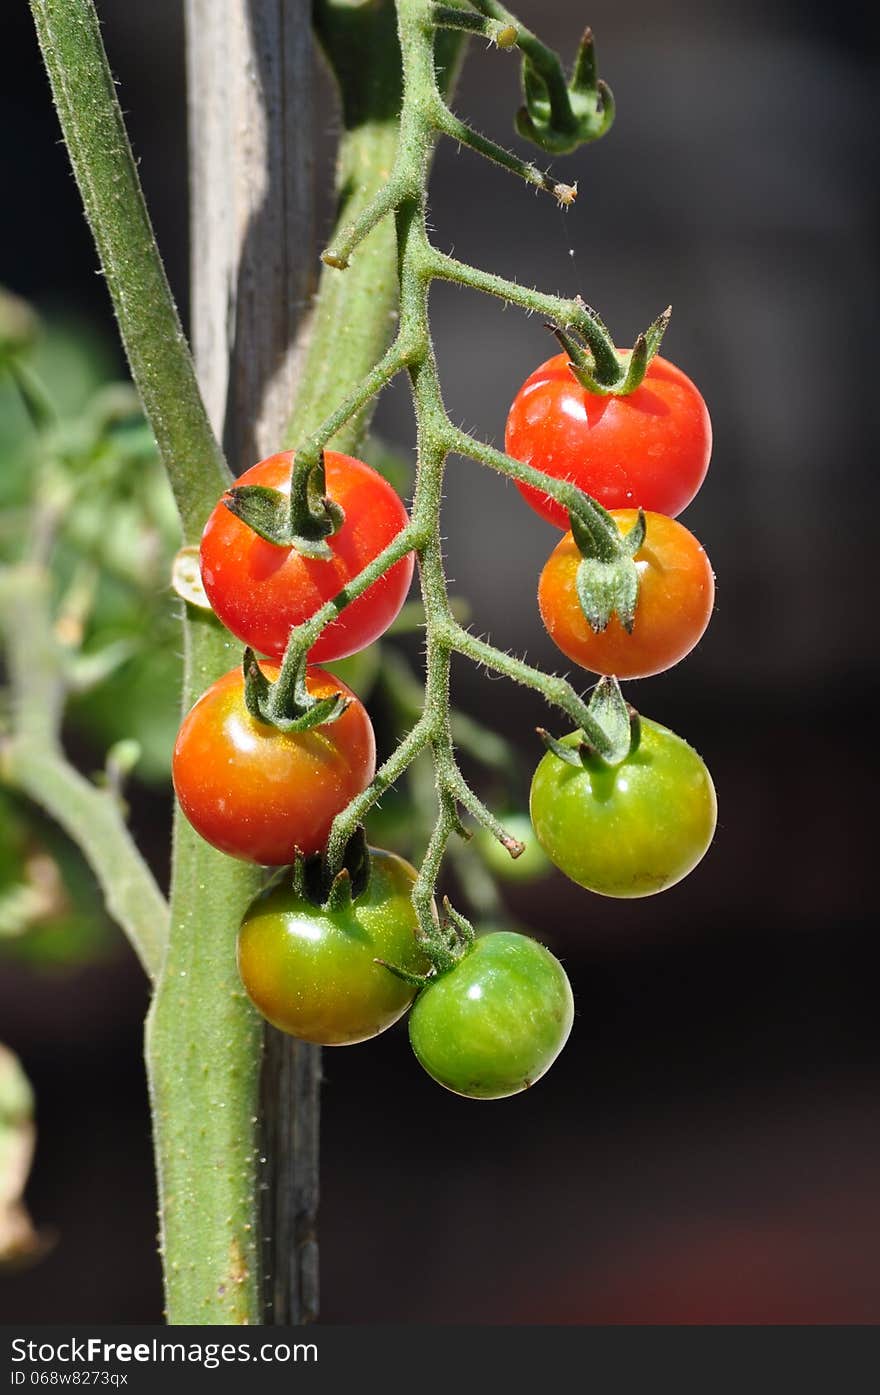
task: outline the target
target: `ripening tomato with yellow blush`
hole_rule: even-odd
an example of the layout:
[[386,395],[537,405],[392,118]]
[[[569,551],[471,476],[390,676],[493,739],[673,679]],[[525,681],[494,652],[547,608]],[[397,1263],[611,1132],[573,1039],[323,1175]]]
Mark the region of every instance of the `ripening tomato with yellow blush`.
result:
[[[714,603],[714,576],[707,554],[696,538],[675,519],[647,511],[645,539],[633,558],[640,579],[633,628],[628,634],[616,613],[602,631],[593,631],[578,598],[577,573],[583,559],[571,532],[566,534],[550,555],[539,580],[538,597],[540,612],[547,631],[563,653],[590,672],[627,679],[647,677],[665,671],[685,657],[699,641],[708,626]],[[624,535],[636,525],[638,510],[612,509],[611,516]]]

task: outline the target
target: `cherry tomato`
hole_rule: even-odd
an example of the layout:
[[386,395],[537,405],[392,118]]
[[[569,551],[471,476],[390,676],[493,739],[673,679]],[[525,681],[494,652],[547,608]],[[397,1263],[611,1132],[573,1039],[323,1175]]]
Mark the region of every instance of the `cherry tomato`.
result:
[[[626,898],[651,895],[674,885],[696,867],[710,845],[716,824],[717,808],[714,786],[703,760],[684,740],[658,724],[641,717],[640,744],[618,766],[611,768],[596,756],[588,756],[583,766],[574,767],[548,751],[536,769],[531,788],[531,816],[537,837],[551,861],[573,881],[591,891],[608,896]],[[562,739],[566,745],[577,746],[579,733]]]
[[[202,580],[215,614],[235,636],[261,654],[282,658],[291,629],[309,618],[335,595],[394,539],[408,521],[403,503],[391,486],[371,466],[348,456],[325,451],[326,494],[343,508],[346,521],[328,541],[333,561],[305,557],[292,548],[279,547],[259,537],[220,501],[209,518],[202,537],[200,553]],[[351,655],[378,639],[396,617],[409,590],[414,564],[413,554],[407,555],[329,623],[310,651],[309,660],[325,663]],[[289,495],[293,452],[278,453],[255,465],[237,480],[238,485],[261,485]]]
[[[296,849],[307,855],[323,850],[333,818],[370,783],[375,770],[375,742],[371,722],[362,704],[344,684],[317,668],[307,670],[307,690],[318,698],[340,691],[351,698],[350,705],[335,722],[300,733],[285,733],[252,717],[245,702],[243,677],[240,668],[227,673],[207,690],[184,718],[174,748],[172,771],[175,790],[185,817],[205,840],[229,855],[266,866],[292,863]],[[261,667],[268,678],[275,679],[279,666],[265,662]]]
[[321,909],[296,892],[289,877],[259,895],[244,916],[237,942],[238,968],[249,997],[261,1014],[277,1028],[303,1040],[330,1046],[352,1044],[376,1036],[400,1018],[412,1001],[417,990],[374,961],[381,958],[413,974],[426,974],[430,966],[416,939],[417,922],[411,899],[416,870],[394,853],[370,849],[371,870],[368,888],[344,909]]
[[[691,380],[672,363],[658,356],[650,362],[644,381],[633,393],[618,397],[588,393],[575,378],[564,353],[547,360],[529,376],[517,394],[506,422],[506,449],[510,455],[555,478],[569,480],[609,509],[640,507],[675,517],[696,495],[708,467],[712,442],[711,423],[703,398]],[[569,518],[563,507],[532,486],[520,485],[524,498],[543,518],[565,529]]]
[[[645,541],[634,558],[639,574],[639,591],[633,630],[628,634],[615,613],[603,632],[592,631],[577,597],[576,578],[581,556],[570,531],[555,548],[542,571],[538,591],[539,610],[547,630],[562,652],[589,671],[626,678],[640,678],[659,673],[675,665],[698,643],[710,620],[714,599],[714,576],[704,549],[687,529],[665,515],[647,512]],[[612,517],[625,534],[637,521],[637,510],[613,510]]]
[[561,964],[545,947],[527,936],[502,930],[477,939],[458,963],[422,989],[409,1017],[410,1041],[418,1061],[435,1080],[458,1095],[483,1099],[503,1098],[528,1088],[548,1070],[566,1042],[573,1022],[573,1000],[569,981]]

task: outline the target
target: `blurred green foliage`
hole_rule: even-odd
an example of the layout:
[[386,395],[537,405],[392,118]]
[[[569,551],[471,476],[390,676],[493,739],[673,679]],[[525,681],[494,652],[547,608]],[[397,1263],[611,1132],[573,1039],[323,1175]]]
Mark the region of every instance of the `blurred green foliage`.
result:
[[[86,328],[51,322],[18,359],[14,373],[0,355],[0,563],[19,561],[40,528],[51,531],[50,564],[57,608],[59,636],[71,650],[72,693],[68,713],[70,731],[83,733],[98,750],[129,736],[142,747],[136,777],[151,783],[167,781],[179,700],[179,633],[167,575],[180,536],[172,497],[132,387],[112,380],[114,361],[106,346]],[[23,402],[19,373],[43,387],[49,411],[41,422]]]
[[46,1240],[35,1232],[22,1198],[33,1156],[35,1137],[33,1118],[34,1102],[32,1089],[16,1056],[0,1042],[0,1267],[20,1264],[37,1257],[46,1248]]
[[[133,388],[118,379],[114,349],[85,325],[58,318],[41,322],[26,304],[0,290],[0,567],[26,562],[45,567],[50,574],[55,638],[64,651],[68,688],[64,732],[84,768],[103,765],[108,751],[124,740],[126,757],[137,752],[132,778],[153,786],[167,784],[179,710],[181,662],[177,602],[168,584],[171,562],[180,540],[173,499]],[[93,876],[70,840],[15,793],[0,792],[0,953],[40,964],[74,964],[108,948],[108,924]]]

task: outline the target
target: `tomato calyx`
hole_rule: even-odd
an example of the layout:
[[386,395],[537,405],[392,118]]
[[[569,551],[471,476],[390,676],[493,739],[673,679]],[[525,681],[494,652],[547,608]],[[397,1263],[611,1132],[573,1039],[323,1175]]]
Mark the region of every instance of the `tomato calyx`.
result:
[[324,854],[318,853],[305,856],[297,851],[290,869],[282,873],[282,879],[288,877],[296,896],[320,909],[334,913],[343,912],[350,909],[354,901],[365,894],[369,887],[372,869],[371,852],[363,825],[359,825],[346,845],[340,870],[334,874],[330,874]]
[[605,630],[612,616],[616,614],[627,633],[632,633],[639,590],[639,577],[634,558],[644,542],[646,533],[645,513],[639,509],[636,524],[626,533],[622,534],[612,516],[595,501],[591,501],[592,507],[581,512],[570,511],[569,518],[573,539],[582,557],[577,569],[575,580],[578,602],[594,634]]
[[321,698],[315,698],[308,690],[306,682],[307,656],[304,652],[293,664],[284,664],[276,681],[272,682],[265,676],[252,649],[247,647],[243,656],[244,694],[247,709],[253,718],[286,733],[301,733],[319,726],[329,725],[339,719],[347,709],[350,700],[340,691]]
[[554,324],[547,325],[569,358],[569,368],[576,380],[588,393],[601,395],[624,396],[635,391],[642,383],[650,363],[658,353],[671,318],[672,309],[670,305],[637,338],[631,351],[617,351],[617,376],[612,379],[607,372],[605,363],[599,363],[588,345],[572,332]]
[[473,946],[476,937],[473,925],[452,907],[448,897],[443,897],[443,916],[437,920],[436,927],[431,934],[419,934],[419,945],[431,964],[431,972],[426,975],[417,975],[383,959],[374,960],[404,982],[423,988],[454,968],[469,952]]
[[591,29],[587,28],[582,35],[569,81],[565,81],[559,60],[540,45],[533,58],[528,51],[523,53],[522,76],[524,103],[516,115],[516,129],[521,136],[552,154],[569,154],[581,145],[601,138],[611,126],[615,113],[614,97],[607,84],[598,78],[594,39]]
[[292,466],[290,496],[264,485],[233,486],[223,498],[225,507],[261,538],[274,545],[288,549],[292,548],[304,556],[329,561],[333,555],[326,539],[340,530],[345,518],[344,510],[326,494],[324,451],[320,450],[315,458],[302,451]]
[[619,765],[638,749],[641,736],[641,725],[638,713],[624,698],[617,679],[613,677],[602,677],[594,689],[587,709],[589,724],[571,738],[560,740],[543,728],[537,728],[537,734],[548,750],[565,763],[580,769],[596,757],[611,768]]

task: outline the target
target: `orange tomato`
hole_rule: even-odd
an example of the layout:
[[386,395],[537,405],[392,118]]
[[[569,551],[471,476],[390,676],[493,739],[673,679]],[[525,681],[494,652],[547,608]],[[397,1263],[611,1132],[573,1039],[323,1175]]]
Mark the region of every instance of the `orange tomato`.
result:
[[[296,849],[307,855],[323,850],[334,817],[369,784],[375,771],[375,744],[373,728],[365,708],[345,684],[318,668],[307,670],[307,691],[319,699],[341,690],[351,703],[337,721],[299,733],[285,733],[252,717],[246,706],[242,671],[238,668],[219,678],[195,704],[182,723],[174,749],[172,774],[176,793],[186,818],[204,839],[228,855],[263,865],[285,865],[293,861]],[[262,670],[271,681],[278,675],[279,665],[262,663]]]
[[[709,623],[714,601],[714,578],[709,559],[697,539],[678,522],[662,514],[646,512],[646,539],[634,559],[639,573],[639,591],[632,633],[627,633],[615,613],[604,631],[595,634],[588,623],[577,596],[576,577],[581,555],[570,531],[558,543],[542,571],[538,592],[539,607],[546,629],[563,653],[593,673],[628,678],[642,678],[662,672],[683,659],[699,641]],[[635,509],[612,510],[612,516],[624,534],[635,524],[638,515]]]

